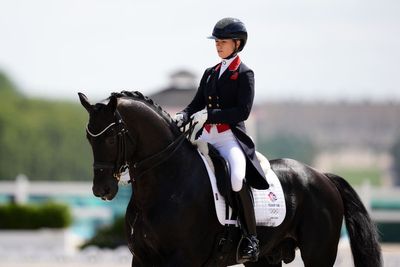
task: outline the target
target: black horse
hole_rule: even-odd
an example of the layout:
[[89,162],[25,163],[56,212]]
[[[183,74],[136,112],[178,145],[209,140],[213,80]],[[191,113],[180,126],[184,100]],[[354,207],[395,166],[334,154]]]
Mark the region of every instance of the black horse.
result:
[[[216,217],[211,187],[204,164],[196,150],[180,131],[168,114],[146,97],[138,92],[122,92],[113,94],[102,103],[91,105],[85,95],[79,93],[80,101],[89,113],[89,122],[87,126],[87,137],[92,147],[94,159],[94,171],[93,194],[105,200],[112,200],[118,191],[118,182],[121,171],[129,166],[133,194],[127,207],[126,218],[128,245],[133,255],[132,266],[223,266],[234,265],[236,252],[234,246],[222,256],[217,258],[215,253],[220,236],[225,230]],[[342,178],[332,174],[325,174],[294,160],[288,159],[277,159],[270,161],[272,168],[279,178],[285,194],[287,213],[283,223],[277,227],[257,227],[261,251],[259,261],[255,263],[245,263],[245,266],[282,266],[282,261],[289,262],[293,260],[296,248],[300,249],[302,259],[306,267],[331,267],[335,262],[343,217],[349,234],[355,267],[381,267],[381,253],[376,229],[358,196],[351,186]]]

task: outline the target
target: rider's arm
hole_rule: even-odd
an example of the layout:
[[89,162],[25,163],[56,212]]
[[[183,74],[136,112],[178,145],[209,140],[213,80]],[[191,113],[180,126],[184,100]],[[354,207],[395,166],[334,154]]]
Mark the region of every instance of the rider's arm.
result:
[[231,108],[217,109],[212,109],[208,110],[208,123],[225,123],[233,125],[239,122],[244,121],[249,117],[252,108],[254,97],[254,74],[252,70],[248,69],[247,70],[239,74],[238,81],[239,85],[237,89],[237,100],[236,98],[237,105]]

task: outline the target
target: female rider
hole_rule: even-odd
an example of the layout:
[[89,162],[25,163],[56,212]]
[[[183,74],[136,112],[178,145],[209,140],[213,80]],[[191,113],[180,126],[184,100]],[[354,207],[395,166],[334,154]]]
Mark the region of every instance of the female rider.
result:
[[179,127],[187,123],[191,117],[193,121],[204,127],[200,139],[212,144],[229,163],[231,171],[231,183],[235,196],[243,236],[239,245],[237,258],[239,263],[250,261],[257,261],[259,252],[253,203],[250,191],[246,183],[257,189],[267,189],[269,186],[259,163],[255,155],[255,146],[251,139],[246,133],[244,121],[249,117],[254,99],[254,73],[240,59],[238,54],[245,46],[247,39],[247,31],[244,24],[240,20],[233,18],[224,18],[216,23],[210,40],[214,38],[218,55],[221,59],[220,63],[206,70],[203,75],[197,93],[189,105],[183,110],[175,115],[175,120]]

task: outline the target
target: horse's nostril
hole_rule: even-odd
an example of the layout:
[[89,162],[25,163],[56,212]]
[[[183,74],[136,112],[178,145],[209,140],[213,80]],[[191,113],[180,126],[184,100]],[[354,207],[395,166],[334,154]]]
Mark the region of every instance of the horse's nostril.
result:
[[92,188],[93,194],[97,197],[103,197],[107,195],[111,192],[111,189],[108,187],[99,187],[93,186]]
[[93,194],[97,197],[100,197],[101,195],[101,193],[97,190],[96,189],[94,186],[92,189]]

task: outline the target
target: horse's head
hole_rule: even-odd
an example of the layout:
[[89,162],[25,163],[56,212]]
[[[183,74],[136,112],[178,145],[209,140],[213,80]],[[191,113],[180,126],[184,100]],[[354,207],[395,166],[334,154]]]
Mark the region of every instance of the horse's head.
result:
[[108,103],[98,103],[94,105],[90,104],[85,94],[79,93],[79,97],[82,105],[89,112],[89,122],[86,129],[87,134],[87,138],[92,148],[94,161],[93,166],[94,171],[93,188],[93,195],[100,197],[104,200],[112,200],[118,191],[118,183],[121,170],[125,166],[126,162],[120,157],[121,141],[125,131],[123,123],[119,117],[118,112],[116,112],[118,100],[115,96],[110,96]]
[[130,176],[132,180],[145,174],[169,158],[185,140],[185,136],[180,131],[169,115],[150,99],[144,96],[139,92],[131,92],[123,91],[119,93],[113,93],[106,101],[92,105],[84,94],[78,93],[82,106],[89,112],[89,121],[86,131],[88,140],[92,148],[94,160],[93,166],[94,170],[93,191],[94,195],[110,201],[118,191],[118,181],[122,171],[130,165]]

